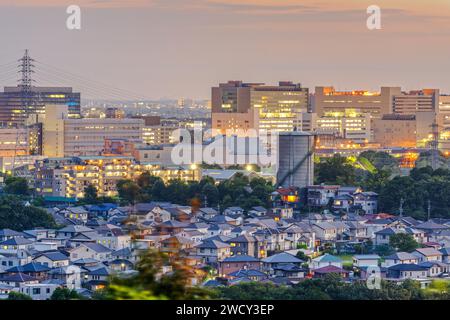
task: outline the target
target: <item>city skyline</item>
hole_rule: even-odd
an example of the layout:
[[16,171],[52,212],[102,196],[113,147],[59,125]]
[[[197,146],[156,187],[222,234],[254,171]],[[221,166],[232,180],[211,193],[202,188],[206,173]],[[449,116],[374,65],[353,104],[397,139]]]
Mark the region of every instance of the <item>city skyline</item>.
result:
[[[0,54],[1,64],[16,60],[27,47],[35,59],[94,80],[106,83],[118,88],[135,92],[152,99],[186,97],[209,99],[211,87],[220,82],[236,80],[274,84],[282,80],[292,80],[310,88],[321,85],[333,85],[338,90],[366,89],[379,90],[380,86],[400,86],[406,90],[420,88],[440,88],[443,93],[450,93],[450,80],[443,75],[450,64],[447,58],[450,52],[450,45],[446,39],[450,33],[450,26],[446,21],[450,16],[450,4],[445,1],[376,1],[382,11],[382,29],[370,31],[366,28],[367,8],[372,1],[340,1],[339,6],[331,1],[249,1],[191,0],[187,1],[77,1],[82,10],[82,23],[80,31],[70,31],[64,26],[67,16],[65,9],[72,1],[22,1],[19,5],[9,1],[0,1],[0,34],[7,45]],[[10,82],[0,82],[1,86],[15,84]]]

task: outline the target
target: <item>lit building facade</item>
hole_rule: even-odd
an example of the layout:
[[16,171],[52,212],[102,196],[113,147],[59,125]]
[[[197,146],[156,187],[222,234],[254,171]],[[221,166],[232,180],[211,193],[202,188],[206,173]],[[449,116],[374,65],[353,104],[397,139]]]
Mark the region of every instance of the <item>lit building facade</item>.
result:
[[5,87],[4,92],[0,92],[0,123],[12,126],[22,125],[29,119],[30,115],[44,114],[46,105],[66,105],[68,108],[68,113],[70,117],[76,118],[80,118],[80,106],[81,94],[75,92],[69,87],[31,87],[30,92],[24,92],[21,87]]
[[327,113],[332,112],[344,112],[348,109],[356,109],[362,111],[360,112],[370,114],[372,118],[381,118],[383,114],[388,114],[392,113],[392,100],[394,95],[401,94],[401,87],[382,87],[380,92],[373,92],[365,90],[343,91],[336,91],[334,87],[316,87],[315,92],[313,96],[312,103],[313,112],[317,113],[319,118]]
[[374,138],[375,142],[386,148],[393,147],[413,148],[417,146],[416,115],[405,115],[391,114],[389,115],[384,115],[382,119],[376,119],[374,122]]
[[439,109],[440,95],[438,89],[424,89],[422,90],[413,91],[407,92],[402,92],[401,94],[397,94],[393,96],[393,113],[400,114],[415,114],[421,112],[437,112]]
[[142,129],[145,122],[141,119],[91,118],[73,119],[67,118],[67,109],[62,106],[47,106],[47,111],[43,121],[43,136],[42,140],[43,148],[43,155],[50,157],[90,156],[103,154],[106,139],[124,139],[136,142],[142,142]]
[[96,187],[99,196],[117,196],[117,181],[124,179],[129,179],[134,180],[146,171],[153,175],[162,178],[165,182],[173,180],[192,181],[199,181],[201,178],[201,173],[199,169],[195,167],[165,166],[135,162],[134,157],[118,156],[113,157],[99,156],[94,157],[89,157],[49,158],[37,162],[33,171],[33,179],[37,193],[44,196],[58,196],[72,198],[80,198],[84,197],[84,191],[87,186],[92,185]]
[[29,153],[29,132],[28,128],[24,127],[18,128],[0,128],[0,157],[10,157],[28,155]]
[[322,133],[335,133],[340,137],[347,139],[355,143],[362,144],[366,144],[371,141],[371,120],[369,114],[363,114],[354,110],[347,109],[345,112],[327,112],[324,116],[317,119],[317,132]]
[[303,123],[303,114],[308,113],[309,101],[309,90],[303,87],[299,84],[295,84],[291,82],[280,82],[278,86],[256,86],[251,89],[251,105],[252,109],[256,110],[258,117],[258,128],[272,132],[302,131]]
[[312,127],[312,117],[308,115],[309,107],[309,90],[291,82],[281,82],[276,86],[269,86],[262,83],[244,83],[240,81],[229,81],[229,83],[221,84],[217,87],[212,88],[212,128],[214,132],[218,134],[247,135],[250,130],[266,130],[270,132],[279,132],[298,131]]
[[221,134],[231,133],[232,134],[245,134],[249,130],[255,130],[258,126],[258,121],[257,114],[251,107],[251,92],[252,88],[262,85],[261,83],[245,83],[241,81],[228,81],[230,82],[219,84],[218,88],[213,86],[212,91],[211,107],[212,113],[211,117],[212,121],[212,128],[214,133]]

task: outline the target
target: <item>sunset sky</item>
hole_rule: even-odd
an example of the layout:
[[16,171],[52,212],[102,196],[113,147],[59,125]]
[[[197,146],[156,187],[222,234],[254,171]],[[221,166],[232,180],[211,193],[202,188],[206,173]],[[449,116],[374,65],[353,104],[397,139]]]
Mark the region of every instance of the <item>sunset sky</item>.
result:
[[[437,87],[450,95],[450,0],[444,0],[180,0],[40,0],[13,0],[0,0],[0,35],[2,42],[0,53],[0,66],[17,59],[27,47],[35,59],[85,77],[135,92],[149,98],[178,97],[209,98],[211,86],[231,79],[272,83],[281,80],[294,80],[312,88],[317,85],[333,85],[339,89],[360,89],[376,90],[382,85],[397,85],[407,89]],[[66,29],[66,6],[77,3],[82,9],[82,31],[70,31]],[[382,8],[382,30],[369,31],[366,27],[367,7],[374,4]],[[0,85],[12,84],[0,81]]]

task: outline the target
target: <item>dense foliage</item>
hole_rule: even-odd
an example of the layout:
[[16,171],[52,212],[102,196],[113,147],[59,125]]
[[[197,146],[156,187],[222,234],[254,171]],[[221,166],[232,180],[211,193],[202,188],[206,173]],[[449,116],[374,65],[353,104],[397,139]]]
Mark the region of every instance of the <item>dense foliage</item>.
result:
[[30,205],[21,199],[14,196],[2,196],[0,199],[0,229],[6,229],[6,228],[18,231],[37,228],[57,228],[56,224],[52,216],[43,209]]
[[[177,256],[170,256],[158,251],[148,251],[143,253],[139,261],[136,266],[137,273],[135,275],[126,277],[113,277],[108,286],[103,292],[99,292],[94,298],[98,299],[115,300],[154,300],[158,299],[181,300],[208,299],[211,293],[206,289],[190,285],[191,279],[196,278],[199,271],[191,267],[185,263],[183,257]],[[172,269],[170,273],[160,274],[163,267]]]
[[25,196],[29,195],[31,192],[28,186],[27,181],[27,180],[23,178],[17,177],[8,176],[5,180],[5,186],[3,190],[5,193],[9,194]]
[[435,217],[450,218],[450,170],[446,169],[438,169],[434,171],[428,166],[423,168],[417,168],[412,170],[409,176],[396,177],[387,183],[380,193],[379,203],[381,212],[399,213],[400,199],[404,199],[404,214],[420,219],[426,219],[428,211],[428,203],[430,206],[431,217]]
[[128,203],[133,203],[151,201],[168,201],[183,205],[206,205],[212,207],[219,207],[223,209],[232,206],[239,206],[247,210],[254,206],[268,206],[270,195],[273,190],[272,185],[265,180],[261,178],[250,179],[242,174],[238,173],[232,179],[216,184],[212,178],[206,177],[199,182],[191,182],[187,183],[176,179],[165,184],[160,178],[153,176],[148,173],[143,173],[136,182],[129,180],[120,180],[117,185],[119,196],[122,200]]
[[331,158],[322,159],[315,167],[316,183],[323,183],[331,185],[351,185],[360,186],[366,190],[375,192],[379,194],[379,211],[398,215],[400,206],[400,200],[404,199],[403,210],[404,215],[411,216],[418,219],[426,220],[428,213],[428,206],[430,206],[430,217],[450,218],[450,170],[442,168],[433,171],[431,167],[416,168],[411,171],[409,176],[398,176],[398,160],[387,154],[382,152],[366,151],[357,158],[347,158],[336,155]]
[[408,300],[431,299],[448,299],[450,296],[448,282],[444,285],[440,283],[439,288],[445,287],[445,290],[422,290],[418,282],[407,280],[400,284],[381,280],[381,289],[369,289],[365,281],[360,281],[349,283],[344,282],[336,275],[331,274],[322,279],[311,279],[305,280],[291,287],[285,286],[278,286],[268,283],[245,283],[227,287],[221,287],[217,289],[217,294],[221,299],[242,300]]
[[405,234],[399,233],[401,234],[395,234],[391,236],[390,237],[389,241],[389,245],[397,251],[407,252],[411,252],[418,248],[419,246],[418,242],[417,242],[411,234]]
[[71,290],[66,288],[56,288],[52,295],[51,294],[50,300],[83,300],[85,299],[82,295],[78,294],[75,290]]

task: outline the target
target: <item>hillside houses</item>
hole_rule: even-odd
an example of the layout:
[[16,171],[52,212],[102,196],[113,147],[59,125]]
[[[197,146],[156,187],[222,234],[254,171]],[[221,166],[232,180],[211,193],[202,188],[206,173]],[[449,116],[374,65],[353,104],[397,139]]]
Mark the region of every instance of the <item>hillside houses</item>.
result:
[[[209,281],[204,285],[229,285],[251,281],[271,282],[277,284],[294,284],[309,278],[322,278],[331,273],[339,275],[344,282],[368,278],[369,273],[379,269],[380,276],[391,281],[403,281],[410,278],[424,280],[445,277],[449,270],[448,221],[419,221],[412,218],[358,211],[344,210],[338,214],[326,213],[312,213],[299,216],[291,214],[295,207],[285,204],[287,211],[277,214],[275,208],[254,207],[245,212],[240,207],[231,207],[221,213],[213,208],[198,208],[194,213],[190,207],[164,202],[149,202],[127,207],[104,205],[48,208],[49,212],[65,224],[57,229],[39,229],[19,231],[6,229],[0,231],[0,295],[13,291],[34,293],[35,299],[47,299],[57,287],[72,288],[89,295],[107,285],[110,276],[133,272],[143,250],[159,250],[173,257],[182,256],[192,267],[202,269],[207,266],[215,280]],[[377,246],[389,244],[391,235],[401,233],[410,234],[421,246],[413,252],[400,252],[378,255],[373,251]],[[312,189],[323,203],[333,204],[340,197],[356,200],[362,193],[358,188],[332,188],[318,187]],[[300,196],[294,189],[278,193],[276,201],[288,201]],[[199,283],[197,278],[192,282]]]

